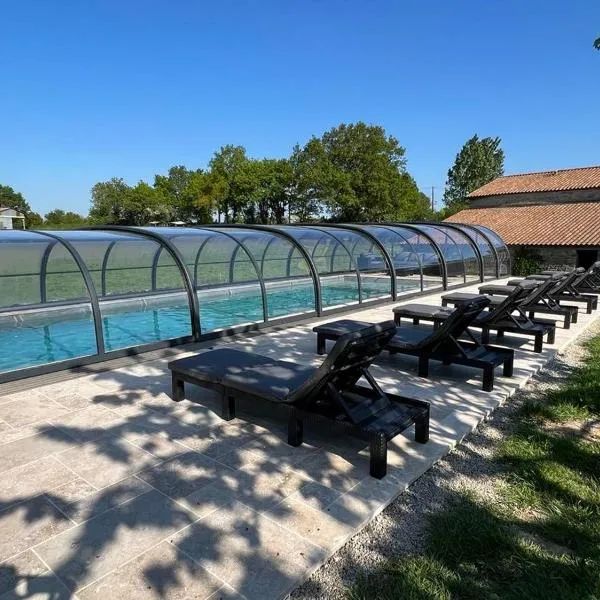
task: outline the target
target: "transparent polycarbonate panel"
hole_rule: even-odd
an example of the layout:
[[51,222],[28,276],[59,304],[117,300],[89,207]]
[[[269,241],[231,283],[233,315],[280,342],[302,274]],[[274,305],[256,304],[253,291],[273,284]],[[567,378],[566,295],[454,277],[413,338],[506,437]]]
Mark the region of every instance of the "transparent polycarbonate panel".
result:
[[319,227],[320,230],[325,231],[337,239],[344,247],[352,257],[352,263],[358,268],[361,280],[361,293],[363,301],[378,298],[391,297],[391,272],[382,251],[369,235],[360,232],[353,229],[346,229],[335,227]]
[[0,309],[7,307],[32,305],[42,303],[40,273],[42,258],[51,241],[34,233],[23,231],[0,231]]
[[479,231],[477,229],[466,226],[460,224],[456,224],[457,227],[472,239],[474,240],[481,254],[484,268],[484,278],[496,278],[496,254],[491,244],[485,236]]
[[498,256],[499,270],[499,276],[502,277],[510,275],[511,269],[511,262],[510,253],[507,246],[501,237],[496,232],[491,229],[481,225],[472,225],[476,228],[483,232],[490,239],[496,250]]
[[436,227],[431,225],[417,224],[415,227],[432,238],[440,250],[444,259],[446,266],[447,277],[449,286],[464,283],[468,280],[462,249],[453,238],[449,228]]
[[418,291],[422,289],[423,281],[421,263],[419,255],[416,248],[409,243],[407,237],[403,231],[392,227],[372,225],[361,226],[361,228],[375,237],[385,248],[392,262],[396,279],[397,295]]
[[7,372],[96,354],[97,348],[92,312],[88,293],[83,276],[72,256],[61,243],[49,237],[30,232],[0,232],[0,372]]
[[191,335],[191,320],[189,304],[181,272],[162,243],[142,235],[123,232],[107,232],[93,230],[60,232],[60,236],[71,243],[83,259],[94,278],[98,292],[106,352]]
[[168,239],[182,255],[195,282],[199,304],[201,331],[206,333],[239,325],[256,323],[264,321],[263,299],[258,273],[249,255],[236,239],[233,231],[213,229],[208,228],[155,228],[154,230]]
[[21,309],[10,312],[6,311],[0,312],[0,373],[18,370],[97,354],[97,349],[92,311],[90,303],[79,303],[69,306],[40,306],[26,310]]
[[315,287],[308,263],[295,245],[283,236],[264,231],[237,229],[229,230],[244,246],[252,256],[259,267],[265,282],[269,318],[274,318],[315,311]]
[[300,244],[311,257],[320,278],[323,308],[331,308],[337,306],[356,303],[359,301],[359,290],[357,269],[352,256],[340,241],[334,236],[326,232],[312,227],[298,226],[280,226],[279,228],[288,233]]

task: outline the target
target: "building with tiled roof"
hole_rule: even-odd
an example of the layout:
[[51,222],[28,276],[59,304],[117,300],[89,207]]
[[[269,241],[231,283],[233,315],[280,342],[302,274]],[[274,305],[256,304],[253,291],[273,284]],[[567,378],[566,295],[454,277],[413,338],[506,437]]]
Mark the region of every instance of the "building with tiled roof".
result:
[[545,265],[558,267],[587,266],[599,259],[600,241],[600,166],[515,175],[502,176],[479,188],[469,195],[470,208],[459,212],[446,220],[462,223],[480,224],[495,230],[508,244],[513,256],[523,254],[539,257]]

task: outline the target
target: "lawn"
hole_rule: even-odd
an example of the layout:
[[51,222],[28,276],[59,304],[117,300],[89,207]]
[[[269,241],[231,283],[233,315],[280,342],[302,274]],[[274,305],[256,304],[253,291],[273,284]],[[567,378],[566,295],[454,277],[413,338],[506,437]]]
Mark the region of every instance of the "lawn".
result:
[[491,460],[499,476],[493,486],[492,500],[463,492],[442,510],[434,513],[428,519],[424,552],[419,555],[391,558],[380,570],[361,577],[347,595],[354,600],[377,598],[382,600],[527,599],[600,599],[600,437],[596,429],[600,411],[600,336],[588,341],[586,359],[559,388],[550,390],[542,399],[526,400],[516,414],[511,433],[498,444]]

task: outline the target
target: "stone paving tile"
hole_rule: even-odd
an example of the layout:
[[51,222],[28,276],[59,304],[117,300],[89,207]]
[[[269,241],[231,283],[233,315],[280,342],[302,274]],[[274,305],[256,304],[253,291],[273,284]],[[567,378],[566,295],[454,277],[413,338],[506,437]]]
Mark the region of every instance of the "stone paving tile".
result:
[[102,598],[122,598],[128,600],[187,600],[191,598],[195,600],[206,600],[223,587],[224,583],[184,555],[174,546],[164,542],[124,565],[77,593],[80,600],[88,600]]
[[46,457],[25,465],[20,466],[5,472],[1,475],[2,485],[0,489],[0,503],[5,506],[59,487],[63,485],[78,479],[78,476],[59,462],[53,457]]
[[95,444],[90,444],[80,447],[76,447],[60,454],[59,461],[97,488],[103,488],[146,468],[158,464],[160,460],[148,453],[122,439],[112,438],[102,440]]
[[240,503],[229,508],[216,511],[169,539],[189,557],[226,582],[249,599],[274,600],[280,598],[288,592],[305,572],[323,561],[326,556],[323,550],[291,532],[283,529],[274,522]]
[[[0,600],[6,596],[10,592],[14,592],[18,585],[21,589],[29,581],[42,575],[49,572],[47,568],[30,549],[20,554],[11,558],[0,565]],[[27,595],[24,592],[21,597],[26,599]]]
[[86,586],[120,566],[132,557],[142,553],[151,548],[170,535],[192,523],[194,519],[185,509],[157,491],[150,491],[128,502],[68,530],[35,547],[36,552],[72,591]]
[[[72,441],[63,433],[57,429],[50,426],[40,426],[28,432],[34,434],[25,437],[17,438],[16,440],[5,443],[0,446],[0,473],[18,466],[23,465],[42,457],[66,450],[72,446]],[[41,429],[44,433],[39,433]]]
[[47,494],[48,499],[57,498],[56,502],[68,504],[78,501],[98,491],[97,488],[93,486],[88,482],[76,476],[77,478],[70,482],[56,488]]
[[92,401],[87,397],[82,395],[77,392],[70,392],[60,395],[49,395],[50,398],[60,405],[69,410],[76,411],[93,406]]
[[188,450],[172,459],[138,473],[138,477],[145,481],[173,499],[181,499],[225,476],[231,475],[232,470],[220,463],[202,454]]
[[0,561],[10,563],[9,558],[23,552],[29,548],[46,540],[67,529],[73,527],[73,523],[51,503],[44,496],[38,496],[0,511],[0,530],[2,534],[0,538]]
[[51,424],[59,429],[78,442],[93,441],[113,434],[110,427],[118,422],[120,418],[116,413],[102,406],[91,405],[59,417],[53,417],[49,420]]
[[28,425],[62,415],[67,414],[69,411],[52,400],[42,395],[33,393],[31,397],[27,400],[20,399],[0,405],[0,418],[11,426],[18,427]]
[[53,494],[49,496],[50,501],[74,522],[78,524],[95,517],[135,498],[152,489],[147,483],[135,477],[130,477],[100,490],[95,490],[72,501],[62,497],[60,490],[55,490]]
[[77,598],[71,595],[68,590],[63,584],[55,575],[49,571],[43,574],[35,576],[21,578],[14,589],[6,592],[0,596],[0,600],[22,600],[26,598],[28,600],[47,600],[62,599],[77,600]]

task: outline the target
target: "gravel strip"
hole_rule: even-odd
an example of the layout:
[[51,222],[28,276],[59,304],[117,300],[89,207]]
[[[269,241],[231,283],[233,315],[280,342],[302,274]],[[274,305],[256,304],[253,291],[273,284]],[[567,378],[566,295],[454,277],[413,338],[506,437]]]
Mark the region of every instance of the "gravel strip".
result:
[[551,389],[560,386],[573,369],[581,364],[585,356],[584,341],[600,333],[600,322],[595,322],[530,381],[526,387],[515,394],[506,405],[498,409],[456,448],[416,481],[378,516],[336,553],[304,583],[287,597],[294,600],[345,599],[347,590],[361,573],[369,572],[391,558],[422,553],[424,546],[425,516],[434,512],[451,500],[457,491],[463,492],[467,489],[478,496],[492,500],[499,476],[498,465],[491,459],[499,441],[514,431],[514,414],[524,400],[543,397]]

